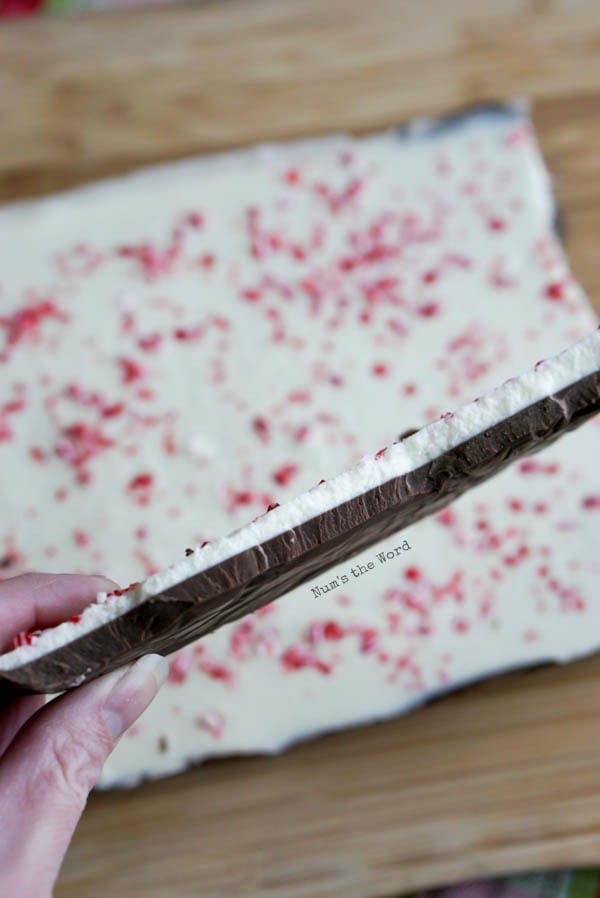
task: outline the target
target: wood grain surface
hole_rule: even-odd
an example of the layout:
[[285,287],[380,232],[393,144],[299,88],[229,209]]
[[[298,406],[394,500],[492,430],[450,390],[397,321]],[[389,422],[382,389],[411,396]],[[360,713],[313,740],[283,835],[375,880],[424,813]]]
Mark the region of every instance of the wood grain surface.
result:
[[[224,0],[190,7],[149,8],[13,23],[0,29],[0,200],[42,193],[152,162],[270,139],[346,129],[361,132],[394,124],[413,114],[436,113],[476,100],[528,95],[534,102],[534,118],[567,222],[567,243],[574,270],[600,309],[600,8],[597,0],[503,0],[498,4],[471,0],[244,0]],[[193,898],[313,898],[383,898],[411,889],[506,871],[600,863],[600,657],[562,668],[544,668],[479,685],[397,720],[316,740],[276,757],[211,762],[182,775],[126,793],[96,794],[91,798],[62,873],[56,898]]]

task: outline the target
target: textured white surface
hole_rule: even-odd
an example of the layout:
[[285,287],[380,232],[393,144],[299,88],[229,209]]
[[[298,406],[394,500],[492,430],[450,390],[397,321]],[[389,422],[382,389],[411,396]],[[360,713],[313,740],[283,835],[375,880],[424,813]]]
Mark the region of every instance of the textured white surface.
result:
[[[452,128],[272,146],[168,166],[0,211],[1,308],[4,349],[0,463],[11,475],[0,484],[0,536],[4,541],[4,574],[33,569],[101,571],[127,585],[173,563],[186,548],[227,533],[369,453],[472,399],[591,332],[597,321],[571,274],[553,232],[554,209],[548,179],[527,121],[518,111],[473,116]],[[438,691],[497,670],[550,658],[564,661],[597,648],[600,616],[597,604],[600,430],[596,421],[373,550],[246,619],[223,629],[173,657],[171,683],[121,743],[104,770],[104,786],[168,773],[207,755],[274,750],[310,734],[400,712]],[[411,546],[382,563],[376,556],[406,541]]]

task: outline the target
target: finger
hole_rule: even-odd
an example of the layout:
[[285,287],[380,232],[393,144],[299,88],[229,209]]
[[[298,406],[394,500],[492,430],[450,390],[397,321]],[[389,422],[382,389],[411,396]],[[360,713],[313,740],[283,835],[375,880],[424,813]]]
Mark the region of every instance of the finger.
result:
[[[115,588],[116,584],[104,577],[94,576],[31,573],[0,581],[0,648],[9,647],[12,636],[21,631],[56,625],[81,610],[94,599],[97,593]],[[42,696],[22,696],[10,700],[8,704],[0,697],[0,758],[23,724],[46,702]]]
[[23,696],[15,699],[7,706],[1,709],[0,718],[0,758],[17,733],[28,719],[45,704],[45,698],[40,695],[33,695],[29,696]]
[[29,573],[0,582],[0,650],[5,650],[10,647],[12,638],[20,632],[54,626],[68,619],[79,612],[93,600],[98,592],[112,591],[118,584],[101,576],[91,576],[72,574]]
[[124,670],[114,672],[62,696],[46,705],[24,726],[6,752],[0,764],[0,894],[26,896],[49,895],[76,825],[85,806],[89,792],[98,780],[103,765],[119,737],[147,707],[166,678],[169,665],[159,656],[149,654]]

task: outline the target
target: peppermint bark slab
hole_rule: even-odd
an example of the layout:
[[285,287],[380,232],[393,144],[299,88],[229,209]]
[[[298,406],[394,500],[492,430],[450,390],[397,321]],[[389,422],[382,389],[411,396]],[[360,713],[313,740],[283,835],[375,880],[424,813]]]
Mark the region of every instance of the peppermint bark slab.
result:
[[[522,105],[506,104],[358,138],[345,135],[259,147],[155,167],[60,195],[0,209],[0,467],[0,578],[29,570],[100,572],[123,584],[165,569],[187,547],[214,539],[357,462],[362,454],[469,402],[538,359],[551,357],[597,327],[597,319],[570,270],[555,230],[555,200],[531,124]],[[103,786],[133,784],[142,777],[167,775],[205,757],[277,750],[304,737],[397,714],[448,688],[510,668],[552,660],[569,661],[600,647],[600,607],[597,602],[600,422],[596,420],[532,458],[525,459],[403,532],[411,549],[398,553],[394,535],[361,553],[351,564],[377,567],[355,580],[346,564],[170,656],[170,680],[141,721],[126,734],[104,769]]]
[[[125,592],[119,607],[102,593],[100,615],[96,608],[84,612],[79,623],[68,623],[41,633],[28,644],[0,657],[0,679],[41,694],[62,691],[112,670],[153,650],[168,655],[218,628],[256,610],[303,583],[435,511],[522,456],[536,451],[600,412],[600,329],[553,359],[539,362],[531,373],[507,381],[503,386],[375,455],[309,493],[274,508],[262,518],[215,544],[191,552],[187,560]],[[107,621],[95,626],[99,616]]]

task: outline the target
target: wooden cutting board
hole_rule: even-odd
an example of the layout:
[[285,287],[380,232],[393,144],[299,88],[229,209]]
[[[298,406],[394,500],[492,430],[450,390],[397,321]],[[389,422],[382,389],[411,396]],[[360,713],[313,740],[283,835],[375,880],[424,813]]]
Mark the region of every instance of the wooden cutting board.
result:
[[[0,33],[0,199],[45,192],[145,163],[262,140],[345,129],[363,131],[394,124],[412,114],[437,113],[470,101],[525,95],[535,99],[534,117],[567,222],[567,243],[575,272],[590,294],[600,300],[600,16],[597,0],[501,0],[371,0],[363,4],[339,0],[227,0],[192,7],[133,10],[4,25]],[[278,757],[217,761],[129,793],[94,794],[76,835],[57,890],[57,898],[168,898],[302,898],[308,896],[383,898],[411,889],[507,871],[600,863],[600,657],[560,669],[552,667],[505,677],[473,688],[395,721],[315,740]]]

